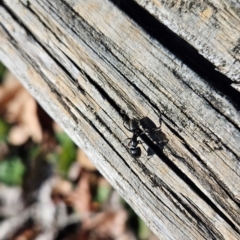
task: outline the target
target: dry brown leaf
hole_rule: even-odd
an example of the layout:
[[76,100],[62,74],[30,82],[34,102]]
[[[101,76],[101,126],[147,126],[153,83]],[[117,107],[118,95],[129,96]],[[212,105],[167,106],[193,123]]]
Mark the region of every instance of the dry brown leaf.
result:
[[70,194],[67,200],[68,203],[72,206],[83,216],[88,216],[92,211],[92,196],[90,186],[90,173],[87,173],[89,172],[83,170],[80,177],[78,184],[75,190],[72,194]]
[[4,142],[0,142],[0,160],[1,160],[9,153],[9,149],[8,145]]
[[148,240],[158,240],[159,238],[152,232],[150,232],[150,234],[148,238]]
[[22,86],[16,79],[14,75],[9,72],[7,72],[4,79],[3,83],[0,87],[0,113],[1,115],[4,111],[8,103],[18,91],[19,90],[23,87]]
[[6,120],[11,123],[16,125],[10,129],[9,136],[9,142],[15,145],[21,145],[30,137],[36,142],[40,142],[42,139],[42,133],[41,126],[38,119],[37,114],[37,103],[33,98],[23,87],[16,79],[11,73],[8,73],[5,79],[3,84],[0,89],[0,105],[3,110],[4,116]]
[[10,72],[6,77],[3,84],[0,88],[0,107],[1,111],[0,113],[4,115],[5,119],[10,123],[14,125],[10,130],[8,138],[10,143],[14,145],[21,145],[31,138],[34,142],[39,143],[47,142],[46,149],[49,149],[55,146],[55,141],[53,141],[53,121],[37,103],[35,100],[16,79]]
[[71,182],[68,181],[60,178],[59,176],[55,181],[55,183],[53,187],[52,194],[52,195],[54,202],[57,202],[58,200],[62,200],[62,198],[65,198],[71,194],[73,189]]
[[81,167],[85,168],[87,170],[91,171],[95,171],[96,169],[96,168],[93,164],[89,159],[85,153],[80,149],[78,149],[77,154],[77,161],[80,163]]
[[126,226],[128,215],[126,211],[127,210],[121,209],[116,211],[112,211],[110,210],[95,214],[85,220],[82,227],[86,232],[86,230],[90,231],[94,231],[94,233],[104,239],[105,236],[105,238],[122,239],[132,239],[130,238],[125,238],[128,234]]
[[25,229],[15,237],[14,238],[13,240],[32,240],[36,239],[36,238],[38,234],[40,232],[33,228],[27,228]]

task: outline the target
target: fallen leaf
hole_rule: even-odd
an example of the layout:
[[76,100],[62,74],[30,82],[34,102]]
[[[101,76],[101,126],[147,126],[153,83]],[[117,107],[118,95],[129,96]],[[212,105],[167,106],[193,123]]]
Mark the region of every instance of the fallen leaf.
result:
[[38,119],[37,112],[37,104],[33,97],[29,94],[11,73],[8,73],[5,78],[3,84],[0,89],[0,103],[1,109],[5,109],[1,113],[4,114],[4,118],[6,119],[8,123],[14,124],[14,127],[11,128],[9,134],[9,143],[16,145],[21,145],[30,137],[36,142],[40,142],[42,139],[42,132],[40,123]]
[[93,163],[92,163],[84,152],[83,150],[79,149],[78,148],[77,157],[77,161],[80,163],[81,167],[85,168],[87,170],[91,171],[95,171],[96,169],[96,168]]
[[71,194],[73,189],[72,185],[69,181],[62,179],[59,176],[55,181],[55,183],[53,187],[52,194],[52,195],[54,202],[58,202],[58,201],[63,199],[61,198],[65,198],[70,194]]
[[92,195],[90,185],[90,173],[86,172],[88,171],[83,170],[82,172],[76,188],[74,192],[70,194],[67,200],[68,204],[70,204],[74,209],[82,215],[80,216],[88,216],[92,211]]

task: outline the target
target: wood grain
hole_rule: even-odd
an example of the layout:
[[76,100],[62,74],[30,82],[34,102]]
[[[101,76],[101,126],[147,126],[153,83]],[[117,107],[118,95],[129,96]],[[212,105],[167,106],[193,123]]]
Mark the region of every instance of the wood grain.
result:
[[193,1],[185,0],[175,1],[153,0],[135,0],[136,2],[182,38],[184,39],[197,49],[198,52],[216,66],[217,70],[223,73],[233,81],[232,85],[239,89],[240,73],[240,22],[240,4],[236,1],[221,1],[215,0]]
[[[104,0],[82,0],[56,1],[42,0],[31,1],[5,0],[0,7],[0,58],[9,69],[21,80],[24,85],[43,107],[65,130],[78,146],[84,150],[99,170],[146,222],[160,239],[240,239],[239,205],[240,201],[240,180],[239,150],[240,132],[239,97],[238,92],[228,88],[224,80],[225,76],[209,68],[197,70],[193,57],[196,53],[189,51],[186,55],[193,60],[189,68],[189,60],[178,58],[179,54],[169,50],[155,35],[150,35],[145,28],[111,2]],[[131,117],[140,119],[143,125],[162,128],[153,131],[142,136],[143,146],[141,159],[134,160],[128,152],[125,140],[133,135],[123,125],[122,109]],[[216,75],[221,82],[220,87],[214,83]],[[180,44],[183,50],[185,45]]]

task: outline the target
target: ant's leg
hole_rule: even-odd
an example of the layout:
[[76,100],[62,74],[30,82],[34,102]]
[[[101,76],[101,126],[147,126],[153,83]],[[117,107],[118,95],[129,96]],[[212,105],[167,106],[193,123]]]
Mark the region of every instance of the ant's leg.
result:
[[159,119],[159,126],[157,127],[156,125],[156,127],[152,129],[152,131],[156,131],[161,130],[162,122],[162,112],[160,112]]
[[140,135],[152,132],[148,129],[143,129],[145,130],[141,131],[142,132],[138,134],[138,136],[142,136]]
[[125,147],[129,148],[128,144],[129,146],[129,143],[126,145],[123,144],[128,140],[132,140],[132,138],[126,138],[126,139],[120,142],[120,144],[116,145],[118,146],[114,148],[116,149],[120,146],[123,145]]
[[160,110],[159,121],[160,126],[155,129],[157,130],[161,129],[162,123],[162,114],[163,114]]
[[123,121],[123,125],[127,130],[131,132],[131,130],[125,125],[126,121]]
[[[148,161],[152,156],[148,156],[146,161],[143,160],[146,159],[141,157],[136,161],[140,161],[142,166],[142,171],[139,173],[141,173],[146,169],[148,169],[144,166],[146,166],[146,164]],[[143,150],[144,149],[146,153],[147,151],[147,150],[145,146],[144,147],[145,142],[138,140],[138,144],[141,144]],[[141,162],[140,159],[143,159]]]
[[150,156],[148,157],[147,158],[145,162],[143,159],[142,164],[142,171],[139,173],[143,173],[145,170],[149,170],[148,169],[146,165],[148,161],[153,157],[151,156]]
[[123,126],[129,131],[131,131],[127,125],[126,126],[126,122],[129,122],[130,119],[129,118],[124,110],[121,110],[120,113],[123,114]]
[[[124,141],[125,142],[128,140],[132,140],[132,138],[128,138],[124,140],[120,143],[123,145],[124,145]],[[129,145],[131,141],[130,141],[127,146],[129,146]]]

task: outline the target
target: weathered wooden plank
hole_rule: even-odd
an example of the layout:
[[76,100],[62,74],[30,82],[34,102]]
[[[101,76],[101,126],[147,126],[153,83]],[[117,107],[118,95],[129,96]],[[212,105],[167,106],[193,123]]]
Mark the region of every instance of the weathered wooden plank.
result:
[[[188,42],[197,49],[199,53],[203,55],[207,59],[214,64],[219,71],[225,74],[232,80],[232,86],[237,88],[240,92],[239,80],[240,81],[240,30],[240,4],[236,1],[224,1],[214,0],[194,1],[187,0],[175,1],[153,0],[134,0],[136,2],[154,16],[161,22]],[[124,5],[128,5],[128,1],[120,1]]]
[[[238,239],[240,230],[239,223],[239,182],[239,154],[240,126],[239,104],[237,100],[218,91],[157,41],[149,36],[135,23],[108,1],[58,1],[58,3],[46,0],[38,1],[24,1],[10,0],[0,7],[0,58],[19,78],[40,103],[50,114],[68,133],[79,146],[84,149],[102,173],[143,218],[157,235],[164,239],[198,239],[209,238]],[[121,142],[132,134],[123,127],[123,119],[120,113],[121,108],[131,116],[142,118],[147,116],[159,127],[159,115],[161,111],[161,129],[150,135],[146,149],[151,148],[155,150],[155,155],[148,160],[147,153],[143,148],[142,157],[138,160],[133,159]],[[152,138],[164,139],[165,143],[155,144]]]

